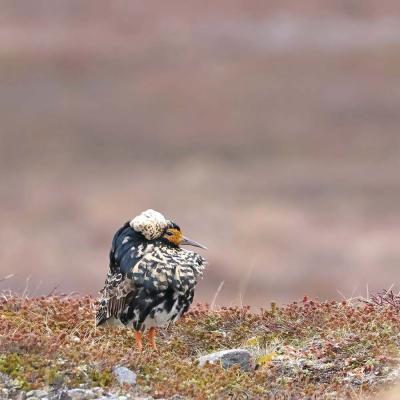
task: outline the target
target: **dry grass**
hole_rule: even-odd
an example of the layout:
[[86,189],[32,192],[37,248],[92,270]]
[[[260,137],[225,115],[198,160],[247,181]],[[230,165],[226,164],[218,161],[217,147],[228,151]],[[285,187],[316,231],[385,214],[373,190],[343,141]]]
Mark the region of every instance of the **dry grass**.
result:
[[[314,395],[318,398],[359,398],[374,394],[389,382],[391,374],[397,367],[399,358],[400,317],[398,308],[392,304],[363,303],[353,304],[349,301],[320,303],[309,299],[280,308],[273,304],[271,309],[253,312],[247,307],[212,309],[206,306],[197,305],[175,326],[160,333],[158,341],[159,350],[140,353],[134,349],[132,331],[108,327],[94,328],[94,300],[90,297],[66,296],[51,296],[28,299],[17,296],[3,294],[0,301],[0,371],[12,377],[25,390],[49,385],[55,387],[65,386],[72,387],[82,383],[113,388],[118,386],[110,370],[116,365],[125,365],[137,372],[141,391],[157,397],[167,397],[178,393],[191,398],[225,398],[232,396],[262,397],[274,393],[291,393],[295,399]],[[248,373],[235,369],[225,370],[216,364],[201,368],[196,365],[197,356],[211,351],[239,347],[248,347],[255,355],[257,366],[255,371]]]

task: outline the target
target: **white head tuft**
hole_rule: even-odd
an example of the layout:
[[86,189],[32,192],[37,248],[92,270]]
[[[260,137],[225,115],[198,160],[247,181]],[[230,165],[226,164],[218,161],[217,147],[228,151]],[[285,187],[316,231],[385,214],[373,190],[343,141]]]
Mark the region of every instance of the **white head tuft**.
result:
[[141,233],[145,236],[147,240],[152,240],[157,238],[161,236],[168,224],[167,219],[160,213],[152,209],[148,209],[137,216],[130,222],[130,226],[137,232]]

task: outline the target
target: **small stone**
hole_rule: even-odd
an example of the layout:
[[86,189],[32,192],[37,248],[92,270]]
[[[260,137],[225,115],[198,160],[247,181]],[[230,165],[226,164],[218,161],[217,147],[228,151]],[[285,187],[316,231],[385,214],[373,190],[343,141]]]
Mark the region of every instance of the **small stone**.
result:
[[16,400],[26,400],[26,392],[24,391],[19,391],[16,397]]
[[212,364],[219,362],[223,368],[229,368],[235,365],[239,365],[242,371],[249,371],[254,369],[255,365],[254,361],[250,352],[246,350],[242,349],[231,349],[229,350],[224,350],[203,356],[198,359],[200,368],[202,367],[208,362]]
[[70,396],[68,395],[67,391],[63,390],[61,390],[58,395],[59,400],[71,400]]
[[101,398],[105,396],[105,398],[107,394],[104,388],[98,387],[93,387],[95,388],[91,388],[91,389],[94,394],[96,399]]
[[0,383],[8,384],[9,380],[10,380],[9,376],[1,372],[0,373]]
[[109,395],[106,396],[96,397],[97,400],[118,400],[118,397],[112,396],[114,395],[111,395],[107,396]]
[[119,384],[124,384],[135,385],[136,383],[136,376],[137,376],[134,372],[129,369],[125,367],[118,367],[114,368],[113,373]]
[[[144,397],[138,396],[140,397],[134,397],[133,400],[154,400],[154,398],[150,396],[151,397]],[[172,397],[168,399],[170,399],[170,400],[174,398],[175,397]],[[159,399],[162,400],[166,400],[164,399]]]
[[32,396],[27,399],[29,400],[40,400],[40,398],[35,396]]
[[29,398],[37,397],[38,398],[42,398],[48,396],[48,392],[44,390],[36,389],[38,390],[32,390],[27,392],[26,395]]
[[86,400],[93,399],[96,397],[93,391],[86,389],[76,388],[68,390],[66,393],[64,392],[67,395],[62,399],[66,400]]
[[2,389],[0,389],[0,399],[7,399],[11,397],[9,397],[9,393],[10,391],[8,389],[4,388]]

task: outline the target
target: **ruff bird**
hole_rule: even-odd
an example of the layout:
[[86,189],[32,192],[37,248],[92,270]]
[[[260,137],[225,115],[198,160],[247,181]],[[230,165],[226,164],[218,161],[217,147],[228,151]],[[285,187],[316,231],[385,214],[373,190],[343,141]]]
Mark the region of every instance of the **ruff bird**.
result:
[[121,324],[134,328],[137,349],[142,349],[142,334],[147,329],[150,346],[156,348],[155,336],[157,327],[165,326],[178,320],[188,309],[193,300],[194,291],[198,278],[202,276],[203,270],[206,264],[205,259],[198,254],[181,247],[183,245],[189,245],[206,249],[203,245],[184,237],[179,226],[156,211],[149,209],[127,222],[115,233],[109,257],[109,269],[101,295],[97,303],[96,324]]

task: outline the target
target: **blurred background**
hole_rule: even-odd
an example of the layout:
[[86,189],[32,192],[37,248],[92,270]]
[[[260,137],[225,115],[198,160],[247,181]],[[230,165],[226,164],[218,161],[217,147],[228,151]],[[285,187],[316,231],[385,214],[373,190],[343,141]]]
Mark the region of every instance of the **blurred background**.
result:
[[27,290],[32,295],[47,294],[53,290],[96,294],[104,282],[112,236],[123,223],[145,209],[154,208],[179,223],[187,236],[207,245],[208,270],[196,293],[197,300],[211,302],[220,285],[217,304],[267,305],[271,301],[290,302],[306,294],[323,299],[363,295],[398,283],[400,263],[400,4],[393,0],[267,1],[263,0],[179,1],[92,1],[70,0],[30,2],[11,0],[1,2],[0,24],[0,276],[16,275],[0,284],[0,289]]

